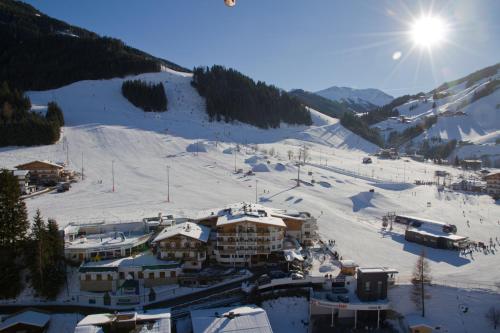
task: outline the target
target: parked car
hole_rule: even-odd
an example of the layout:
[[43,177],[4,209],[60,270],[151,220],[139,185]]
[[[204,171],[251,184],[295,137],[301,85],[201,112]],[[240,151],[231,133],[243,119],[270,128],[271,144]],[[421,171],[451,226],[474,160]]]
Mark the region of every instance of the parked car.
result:
[[267,284],[271,282],[271,278],[266,274],[264,274],[260,276],[257,280],[258,285],[260,285]]
[[285,272],[277,270],[269,272],[269,276],[273,279],[278,279],[287,277],[287,274]]
[[337,298],[338,301],[344,303],[349,303],[349,297],[345,295],[338,295]]
[[364,157],[362,161],[364,165],[365,164],[370,164],[372,163],[372,159],[369,157]]
[[57,186],[57,192],[59,193],[64,192],[69,190],[71,186],[70,183],[59,183]]
[[300,280],[304,279],[304,275],[300,273],[292,273],[291,276],[292,280]]

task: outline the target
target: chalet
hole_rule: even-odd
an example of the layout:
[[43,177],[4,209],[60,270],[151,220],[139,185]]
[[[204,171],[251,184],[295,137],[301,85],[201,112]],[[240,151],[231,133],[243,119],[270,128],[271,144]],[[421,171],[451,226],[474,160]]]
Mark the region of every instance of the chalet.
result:
[[67,181],[69,179],[64,179],[63,175],[64,167],[61,165],[48,161],[34,161],[16,166],[16,169],[21,170],[29,171],[31,181],[40,184],[47,184],[52,182],[56,183],[63,180]]
[[484,178],[486,182],[486,192],[495,199],[500,199],[500,173],[495,173],[485,176]]
[[273,333],[266,311],[254,305],[244,305],[246,306],[207,309],[191,311],[192,329],[193,333],[211,333],[238,332]]
[[0,323],[0,332],[5,333],[41,333],[46,332],[49,325],[50,319],[50,315],[44,312],[37,310],[31,309],[27,309],[20,312],[16,313],[12,315],[5,316]]
[[441,326],[437,326],[430,320],[418,314],[411,314],[405,316],[405,321],[407,322],[409,333],[423,333],[444,332],[448,332]]
[[353,260],[340,260],[341,268],[341,274],[345,275],[354,276],[356,272],[356,270],[358,266]]
[[480,170],[482,166],[482,161],[480,160],[463,160],[460,162],[462,169],[467,170]]
[[94,292],[111,292],[119,294],[137,294],[140,286],[150,288],[162,285],[176,284],[178,276],[181,271],[180,266],[178,262],[169,262],[157,259],[153,254],[147,252],[137,256],[110,260],[105,260],[83,263],[79,269],[80,290]]
[[183,269],[201,269],[203,264],[207,258],[207,243],[209,239],[211,229],[203,225],[190,222],[185,222],[164,229],[157,235],[153,241],[157,248],[158,259],[177,260],[182,261],[182,265]]
[[382,159],[397,159],[399,158],[398,151],[394,148],[390,148],[388,149],[380,149],[378,153],[376,154]]

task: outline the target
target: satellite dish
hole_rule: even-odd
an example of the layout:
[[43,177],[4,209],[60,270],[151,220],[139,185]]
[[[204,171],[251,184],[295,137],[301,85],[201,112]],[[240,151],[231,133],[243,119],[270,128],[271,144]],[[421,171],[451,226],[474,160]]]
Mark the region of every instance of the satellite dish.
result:
[[229,7],[234,7],[236,4],[236,0],[224,0],[225,5]]

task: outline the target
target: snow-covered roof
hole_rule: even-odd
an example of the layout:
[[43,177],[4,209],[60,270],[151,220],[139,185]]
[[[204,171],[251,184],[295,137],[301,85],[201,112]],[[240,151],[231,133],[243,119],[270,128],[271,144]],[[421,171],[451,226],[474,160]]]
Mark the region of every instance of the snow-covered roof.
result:
[[259,216],[247,213],[247,214],[230,215],[226,215],[219,218],[217,222],[217,226],[221,226],[231,224],[245,222],[251,222],[270,225],[280,227],[286,227],[286,225],[282,219],[274,217],[268,216]]
[[299,251],[293,249],[283,250],[284,256],[286,261],[290,262],[294,260],[303,261],[304,261],[304,257],[301,255]]
[[450,233],[446,233],[442,231],[428,228],[427,229],[417,228],[409,228],[410,231],[423,235],[431,236],[435,237],[439,237],[448,239],[452,241],[460,241],[468,239],[468,237],[464,236],[457,235]]
[[20,313],[11,316],[1,323],[0,324],[0,331],[2,331],[9,327],[19,324],[24,324],[32,326],[40,327],[44,327],[50,320],[50,315],[48,314],[32,310],[27,310]]
[[152,242],[157,242],[177,235],[181,235],[202,241],[203,242],[207,242],[210,234],[210,229],[208,227],[190,222],[185,222],[180,224],[174,225],[170,227],[167,227],[160,232],[155,238]]
[[64,167],[61,165],[55,163],[48,160],[36,160],[34,161],[33,161],[16,166],[17,170],[18,169],[22,168],[30,164],[38,162],[39,163],[40,163],[55,167],[59,169],[63,169]]
[[123,258],[106,260],[94,261],[90,261],[85,263],[80,266],[80,271],[89,271],[96,268],[102,270],[106,268],[110,268],[110,272],[113,268],[124,267],[151,267],[155,266],[164,267],[170,266],[173,268],[179,266],[179,263],[175,261],[167,261],[158,259],[156,256],[148,252],[137,255],[138,256],[133,257],[127,257]]
[[104,325],[110,323],[115,319],[115,314],[105,313],[103,314],[94,314],[88,315],[85,317],[79,322],[78,321],[77,327],[81,326],[96,325]]
[[142,327],[138,326],[139,330],[136,331],[139,333],[170,333],[171,329],[171,318],[169,310],[162,309],[151,313],[139,313],[133,312],[117,313],[113,314],[109,313],[88,315],[77,324],[77,328],[75,329],[75,333],[95,333],[104,332],[98,327],[116,322],[125,321],[128,321],[136,322],[139,326],[144,322],[149,322],[154,321],[154,324],[143,325]]
[[103,329],[101,327],[92,325],[87,325],[83,326],[77,326],[74,331],[74,333],[104,333]]
[[340,260],[340,262],[342,266],[342,267],[351,268],[358,267],[358,265],[352,260]]
[[97,250],[103,251],[109,248],[117,248],[125,246],[136,246],[147,242],[149,238],[149,235],[144,233],[132,234],[128,233],[126,236],[123,232],[109,232],[105,234],[96,234],[78,238],[73,241],[65,243],[65,249],[70,250],[78,250],[91,249],[95,248]]
[[434,329],[435,325],[433,325],[431,321],[429,319],[418,314],[409,314],[405,316],[406,323],[407,322],[409,327],[411,328],[421,326],[425,326]]
[[424,223],[440,225],[441,226],[448,224],[441,221],[434,220],[425,218],[402,214],[398,214],[397,216],[413,220],[419,221]]
[[387,273],[389,274],[394,273],[398,273],[398,271],[397,270],[393,268],[383,267],[362,267],[358,268],[358,271],[362,273]]
[[[220,333],[224,332],[257,333],[273,333],[266,311],[253,305],[248,306],[217,308],[191,311],[193,333]],[[230,313],[234,314],[231,317]]]

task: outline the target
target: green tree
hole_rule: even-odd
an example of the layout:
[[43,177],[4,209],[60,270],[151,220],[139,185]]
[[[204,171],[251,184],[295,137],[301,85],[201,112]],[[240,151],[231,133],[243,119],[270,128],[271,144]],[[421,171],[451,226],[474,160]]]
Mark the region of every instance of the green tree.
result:
[[56,123],[60,126],[64,126],[64,118],[62,110],[56,102],[49,102],[48,105],[46,116],[45,116],[48,121],[54,122]]
[[0,274],[0,297],[8,298],[16,296],[20,291],[22,286],[20,276],[21,269],[19,260],[23,250],[29,224],[25,204],[20,198],[20,191],[17,179],[9,170],[2,170],[0,173],[0,267],[2,267],[2,274]]
[[64,259],[64,246],[63,241],[59,232],[57,223],[54,219],[49,219],[47,224],[43,219],[38,209],[34,218],[31,233],[30,260],[29,264],[31,275],[31,280],[33,288],[42,296],[49,298],[55,298],[64,282],[66,269]]

